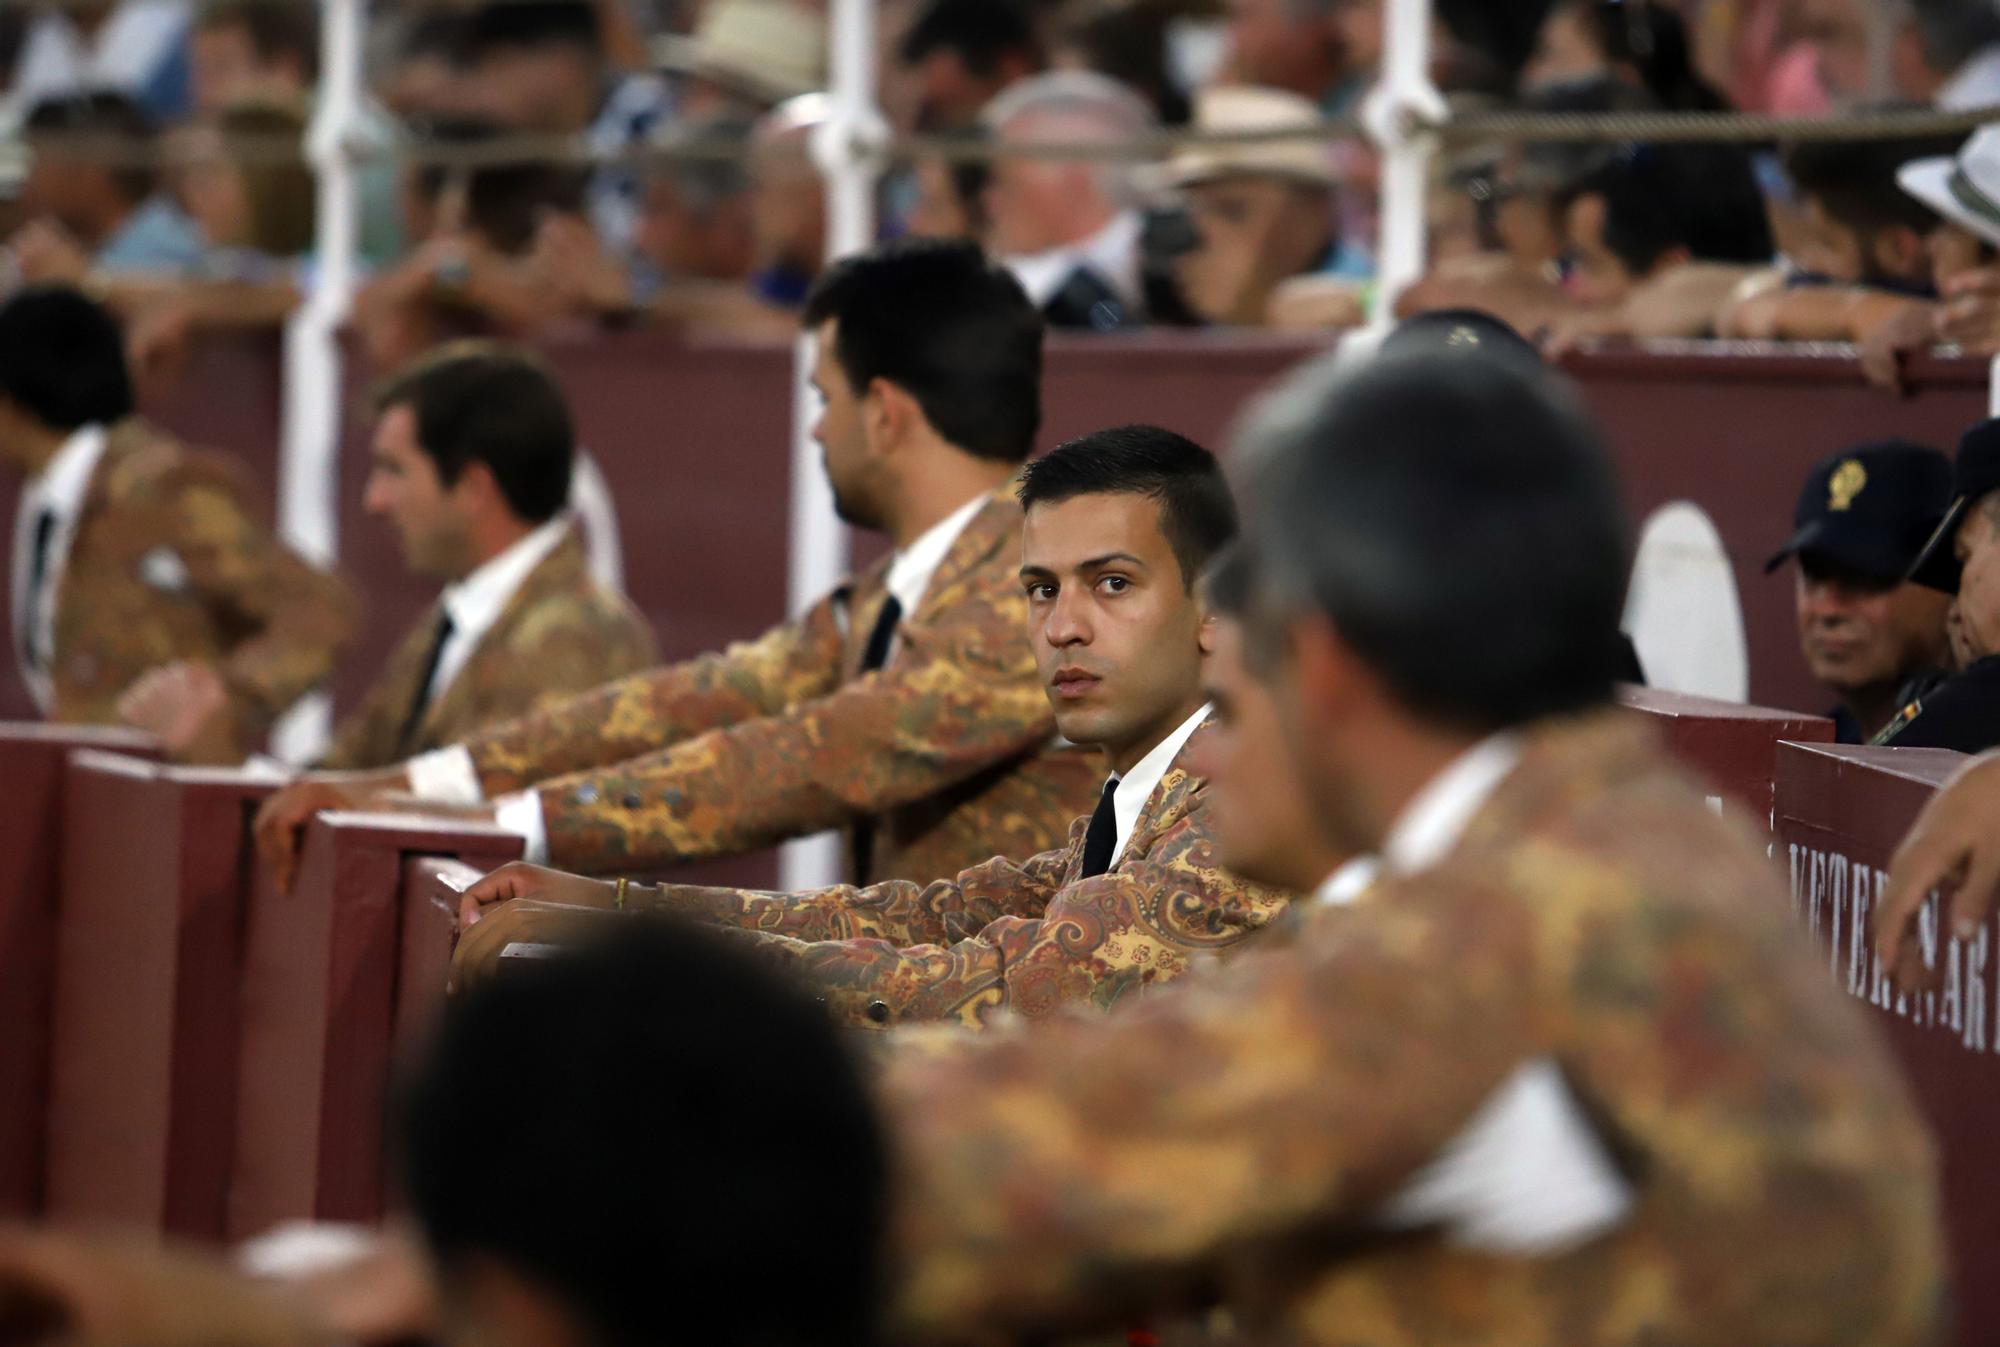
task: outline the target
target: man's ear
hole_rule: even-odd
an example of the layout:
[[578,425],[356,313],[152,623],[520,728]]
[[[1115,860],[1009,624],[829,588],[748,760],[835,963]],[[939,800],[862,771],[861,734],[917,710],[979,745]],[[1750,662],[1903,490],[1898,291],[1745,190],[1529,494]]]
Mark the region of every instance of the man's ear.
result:
[[871,381],[862,402],[862,412],[869,435],[869,443],[878,451],[892,451],[908,441],[923,415],[915,400],[906,390],[888,380],[879,377]]
[[1927,274],[1929,264],[1923,238],[1918,232],[1904,225],[1891,225],[1877,231],[1871,243],[1872,261],[1878,274],[1902,280],[1923,279]]
[[1213,654],[1216,648],[1219,622],[1217,615],[1202,603],[1197,628],[1197,643],[1200,653],[1205,656]]
[[491,1256],[471,1255],[453,1272],[447,1302],[450,1312],[473,1330],[463,1338],[497,1347],[587,1347],[591,1335],[551,1292]]
[[483,513],[496,509],[512,514],[512,510],[490,466],[483,461],[475,459],[463,464],[458,476],[449,489],[459,504],[468,514]]

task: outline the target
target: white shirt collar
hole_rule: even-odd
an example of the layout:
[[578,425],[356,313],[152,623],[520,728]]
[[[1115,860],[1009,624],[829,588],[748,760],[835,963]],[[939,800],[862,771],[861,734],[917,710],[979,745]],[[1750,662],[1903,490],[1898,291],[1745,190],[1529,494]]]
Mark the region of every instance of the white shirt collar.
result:
[[1134,830],[1141,811],[1191,736],[1209,714],[1211,707],[1206,703],[1151,749],[1129,772],[1117,777],[1113,797],[1116,837],[1110,865],[1117,864]]
[[[38,476],[25,484],[18,499],[13,546],[11,587],[17,660],[31,695],[46,713],[54,708],[54,688],[47,669],[31,669],[26,655],[30,638],[53,662],[56,600],[78,522],[96,470],[109,439],[102,425],[92,424],[77,428],[61,445]],[[42,585],[38,594],[29,595],[36,516],[46,509],[54,518]]]
[[1458,756],[1434,777],[1406,804],[1387,835],[1382,852],[1384,867],[1394,875],[1414,874],[1439,864],[1457,844],[1471,821],[1518,762],[1522,751],[1518,736],[1502,732],[1488,737]]
[[1079,266],[1088,266],[1128,304],[1140,298],[1140,272],[1139,243],[1144,228],[1137,212],[1122,211],[1094,234],[1078,242],[1032,254],[1018,254],[1001,259],[1038,309],[1050,302]]
[[37,505],[52,509],[60,516],[73,517],[80,511],[97,464],[106,446],[108,436],[103,426],[92,424],[78,428],[65,440],[34,482],[32,489]]
[[893,556],[886,577],[887,589],[898,601],[905,617],[915,613],[935,573],[963,531],[986,504],[989,497],[983,494],[967,502]]
[[430,687],[429,699],[435,703],[465,665],[481,639],[494,624],[525,580],[565,539],[572,524],[566,512],[541,525],[443,591],[439,603],[452,620],[452,634],[441,653]]

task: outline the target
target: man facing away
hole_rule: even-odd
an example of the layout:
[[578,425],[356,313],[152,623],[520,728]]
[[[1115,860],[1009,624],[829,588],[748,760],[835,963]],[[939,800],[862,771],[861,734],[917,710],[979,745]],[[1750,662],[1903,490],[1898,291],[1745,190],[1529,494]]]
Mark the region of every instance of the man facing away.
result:
[[1042,323],[1018,285],[968,244],[891,243],[838,264],[815,287],[805,321],[819,341],[813,380],[825,404],[815,429],[840,513],[848,522],[890,537],[894,553],[843,584],[798,618],[724,651],[631,676],[378,774],[309,780],[272,798],[258,820],[259,847],[287,882],[303,827],[314,813],[410,791],[429,802],[475,808],[528,838],[527,858],[572,870],[649,872],[692,858],[739,853],[832,827],[847,828],[850,877],[930,880],[999,854],[1030,856],[1057,844],[1097,790],[1090,756],[1061,741],[1024,635],[1024,600],[1016,575],[1021,509],[1007,485],[1026,458],[1039,425]]
[[655,910],[717,923],[800,974],[842,1021],[866,1027],[929,1019],[982,1028],[1004,1007],[1034,1017],[1075,1002],[1104,1007],[1186,971],[1203,956],[1237,946],[1285,908],[1286,895],[1243,882],[1214,863],[1206,780],[1189,766],[1205,734],[1202,670],[1216,633],[1195,591],[1201,568],[1235,532],[1235,504],[1213,456],[1181,436],[1154,427],[1129,426],[1083,436],[1028,466],[1019,492],[1025,509],[1018,579],[1028,599],[1028,632],[1059,730],[1072,743],[1097,748],[1109,770],[1095,811],[1072,824],[1067,845],[1025,859],[1004,855],[922,887],[906,881],[787,894],[668,885],[646,890],[517,865],[504,867],[467,892],[462,910],[468,925],[454,962],[458,985],[488,977],[509,945],[546,943],[583,917],[578,907]]

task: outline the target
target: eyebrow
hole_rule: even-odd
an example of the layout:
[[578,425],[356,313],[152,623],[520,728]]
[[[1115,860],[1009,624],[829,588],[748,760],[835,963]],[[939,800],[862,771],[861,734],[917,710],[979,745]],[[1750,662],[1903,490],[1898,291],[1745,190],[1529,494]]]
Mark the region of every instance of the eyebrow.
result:
[[1099,569],[1114,562],[1121,561],[1127,562],[1142,569],[1146,569],[1146,563],[1140,558],[1132,554],[1123,552],[1115,552],[1088,559],[1079,564],[1077,570],[1084,571]]

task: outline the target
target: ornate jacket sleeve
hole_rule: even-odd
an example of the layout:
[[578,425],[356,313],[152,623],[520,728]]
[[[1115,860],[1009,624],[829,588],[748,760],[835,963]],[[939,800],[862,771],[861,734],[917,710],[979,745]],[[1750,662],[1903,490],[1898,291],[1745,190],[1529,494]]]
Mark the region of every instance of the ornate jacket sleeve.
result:
[[775,715],[826,694],[839,684],[843,648],[835,596],[829,596],[798,620],[777,626],[757,639],[674,665],[647,670],[562,700],[483,732],[466,741],[487,796],[523,789],[542,781],[637,758],[715,728]]

